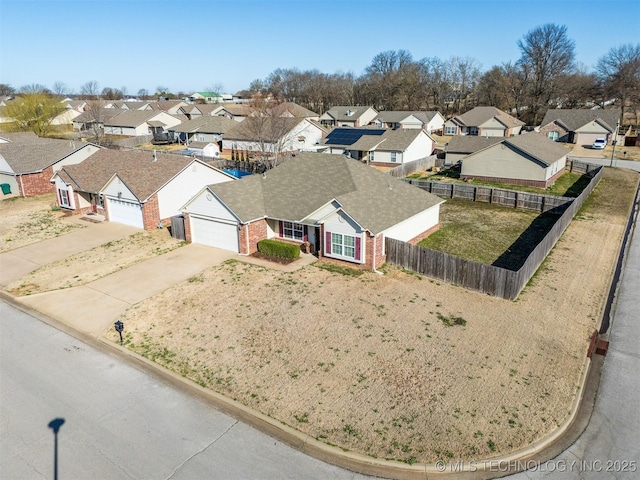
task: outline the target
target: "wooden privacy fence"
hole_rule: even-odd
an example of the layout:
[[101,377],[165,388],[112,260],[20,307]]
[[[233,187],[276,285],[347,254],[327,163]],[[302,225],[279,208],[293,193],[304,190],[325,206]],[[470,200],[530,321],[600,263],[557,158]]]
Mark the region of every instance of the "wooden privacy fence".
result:
[[386,259],[388,263],[479,292],[511,300],[515,299],[536,271],[570,223],[575,215],[602,177],[604,168],[597,166],[592,170],[595,174],[587,186],[577,198],[569,200],[562,214],[542,240],[533,250],[519,270],[515,271],[460,258],[452,255],[390,238],[385,238]]
[[402,164],[386,172],[388,174],[394,177],[403,178],[416,172],[421,171],[426,171],[436,166],[442,166],[445,160],[438,159],[436,155],[432,155],[424,158]]
[[459,199],[497,204],[502,206],[537,211],[541,213],[554,210],[560,213],[562,209],[574,201],[574,198],[537,194],[486,186],[468,185],[459,183],[430,181],[410,179],[404,179],[409,183],[438,196],[446,198]]

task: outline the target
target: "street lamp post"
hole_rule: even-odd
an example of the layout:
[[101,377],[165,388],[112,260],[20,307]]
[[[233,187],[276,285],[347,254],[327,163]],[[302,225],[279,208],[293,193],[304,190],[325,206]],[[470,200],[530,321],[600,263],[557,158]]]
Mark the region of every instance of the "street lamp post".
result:
[[614,158],[615,148],[617,141],[618,133],[620,125],[620,120],[618,119],[617,121],[614,138],[612,142],[612,150],[610,162],[610,167],[612,167]]

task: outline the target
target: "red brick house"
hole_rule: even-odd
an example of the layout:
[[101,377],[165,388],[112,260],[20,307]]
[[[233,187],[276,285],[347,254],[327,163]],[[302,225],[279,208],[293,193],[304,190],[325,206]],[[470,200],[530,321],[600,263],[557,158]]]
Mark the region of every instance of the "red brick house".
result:
[[23,196],[35,196],[55,192],[50,180],[56,172],[66,165],[79,164],[97,152],[100,147],[90,143],[37,137],[35,134],[22,134],[2,134],[7,141],[0,144],[0,183],[9,184],[11,192]]
[[301,153],[263,174],[244,177],[240,181],[207,186],[184,206],[186,240],[249,255],[256,252],[258,240],[272,238],[300,245],[307,242],[314,254],[321,258],[374,270],[385,262],[385,237],[416,243],[439,228],[439,205],[445,201],[438,197],[345,156],[316,153]]

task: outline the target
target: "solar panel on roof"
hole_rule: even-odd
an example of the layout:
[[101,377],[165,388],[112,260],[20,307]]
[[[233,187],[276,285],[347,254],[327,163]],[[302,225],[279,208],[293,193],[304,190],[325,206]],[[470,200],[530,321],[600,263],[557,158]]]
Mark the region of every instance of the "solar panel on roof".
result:
[[337,128],[327,135],[325,144],[332,145],[351,145],[358,141],[363,135],[379,136],[384,134],[386,130],[382,129],[366,129],[344,128]]

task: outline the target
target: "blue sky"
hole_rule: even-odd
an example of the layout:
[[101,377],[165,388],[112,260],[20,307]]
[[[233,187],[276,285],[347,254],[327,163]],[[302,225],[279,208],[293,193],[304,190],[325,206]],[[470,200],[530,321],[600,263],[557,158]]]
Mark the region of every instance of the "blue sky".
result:
[[577,59],[589,69],[612,48],[627,43],[640,44],[640,0],[281,0],[179,0],[0,0],[0,82],[17,88],[26,84],[39,83],[51,88],[56,81],[64,82],[73,92],[88,81],[96,80],[100,87],[125,88],[130,95],[143,88],[152,92],[160,85],[188,93],[219,84],[229,93],[245,88],[255,79],[263,79],[278,68],[316,69],[324,73],[349,72],[359,76],[377,53],[389,50],[408,50],[416,61],[426,57],[437,57],[446,60],[453,56],[474,58],[484,71],[520,57],[517,43],[529,30],[547,23],[567,26],[569,39],[575,40]]

